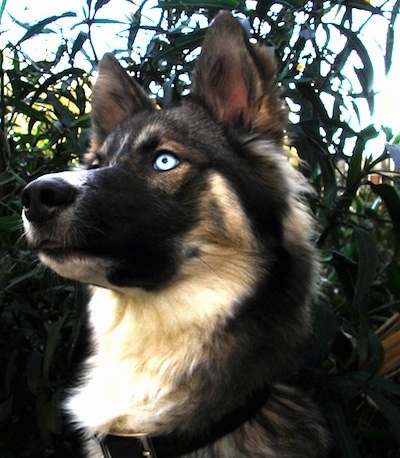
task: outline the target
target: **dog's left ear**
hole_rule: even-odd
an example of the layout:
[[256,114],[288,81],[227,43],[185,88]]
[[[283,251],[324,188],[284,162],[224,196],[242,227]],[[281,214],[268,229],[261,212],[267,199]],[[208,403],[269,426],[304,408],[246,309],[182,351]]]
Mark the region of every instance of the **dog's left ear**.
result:
[[273,55],[265,48],[250,44],[244,27],[226,11],[218,15],[206,33],[201,52],[196,64],[191,94],[194,100],[205,106],[211,113],[215,120],[223,124],[268,134],[270,139],[275,138],[280,141],[283,135],[283,131],[286,121],[286,113],[275,85],[276,62]]
[[92,100],[92,112],[91,116],[93,133],[92,138],[92,151],[96,149],[104,141],[106,137],[121,121],[138,112],[144,110],[154,110],[155,104],[147,95],[143,89],[132,79],[120,65],[116,59],[111,53],[107,53],[100,61],[98,71],[98,76],[93,89]]

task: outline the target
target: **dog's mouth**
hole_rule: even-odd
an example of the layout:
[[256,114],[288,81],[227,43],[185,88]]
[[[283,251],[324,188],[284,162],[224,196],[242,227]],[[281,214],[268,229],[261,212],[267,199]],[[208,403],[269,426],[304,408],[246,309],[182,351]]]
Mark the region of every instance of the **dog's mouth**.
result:
[[107,269],[112,265],[112,261],[88,252],[80,247],[66,244],[56,240],[44,240],[37,243],[36,247],[39,258],[43,264],[62,276],[68,278],[82,282],[101,286],[110,287],[110,284],[107,280]]
[[46,240],[39,243],[36,250],[40,253],[57,260],[64,259],[70,257],[85,257],[85,254],[81,248],[70,246],[58,241]]
[[[56,241],[47,241],[47,240],[40,243],[39,248],[38,246],[39,251],[52,252],[60,252],[64,251],[68,249],[65,245],[60,242]],[[71,251],[71,249],[68,250]]]
[[46,240],[41,242],[40,242],[36,250],[40,258],[47,266],[50,262],[56,264],[83,263],[89,264],[98,263],[100,259],[106,258],[100,254],[96,254],[93,250],[91,251],[87,248],[80,246],[66,244],[55,240]]

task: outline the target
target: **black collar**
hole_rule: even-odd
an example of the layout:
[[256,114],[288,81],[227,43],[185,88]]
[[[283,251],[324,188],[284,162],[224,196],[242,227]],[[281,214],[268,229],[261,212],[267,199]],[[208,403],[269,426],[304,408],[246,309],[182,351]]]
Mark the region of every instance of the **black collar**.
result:
[[270,396],[270,387],[266,386],[264,388],[253,393],[245,405],[238,408],[223,417],[218,423],[210,425],[207,431],[201,434],[191,435],[186,433],[174,432],[168,435],[127,437],[112,435],[106,436],[100,443],[103,454],[105,458],[176,458],[188,454],[213,443],[235,430],[258,413]]

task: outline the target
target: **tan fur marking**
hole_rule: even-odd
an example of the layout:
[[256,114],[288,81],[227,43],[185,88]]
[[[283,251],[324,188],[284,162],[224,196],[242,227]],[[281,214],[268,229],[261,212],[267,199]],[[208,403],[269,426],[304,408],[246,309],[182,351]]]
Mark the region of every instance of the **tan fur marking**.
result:
[[[239,304],[252,290],[259,276],[257,261],[253,254],[255,242],[240,203],[223,177],[214,172],[209,179],[209,190],[201,198],[202,221],[182,242],[188,248],[195,246],[199,251],[199,255],[186,261],[172,284],[156,292],[134,289],[118,292],[95,288],[90,308],[91,323],[95,334],[97,353],[89,362],[90,371],[85,383],[70,400],[69,407],[84,424],[105,431],[109,429],[121,431],[154,432],[163,433],[161,424],[167,424],[170,430],[184,400],[190,398],[190,387],[176,385],[182,377],[188,377],[196,365],[207,360],[214,330],[235,314],[235,304]],[[210,224],[214,211],[212,207],[213,197],[218,200],[218,210],[222,216],[220,228]],[[100,398],[107,400],[107,404],[103,403],[101,416],[93,410],[93,404]]]
[[138,149],[146,142],[153,137],[162,137],[167,134],[166,133],[166,129],[161,126],[157,124],[153,125],[154,124],[150,124],[145,127],[139,134],[136,138],[133,144],[133,150],[137,150]]
[[[237,196],[230,187],[227,181],[219,174],[215,172],[210,175],[208,183],[209,185],[200,198],[200,223],[192,232],[189,237],[195,239],[202,239],[212,244],[229,246],[249,252],[252,252],[256,247],[256,242],[249,224],[249,221],[244,212]],[[219,217],[214,213],[219,212]]]
[[160,143],[158,143],[154,152],[152,152],[154,157],[163,152],[169,152],[176,155],[181,162],[178,167],[169,171],[163,172],[156,172],[151,175],[147,174],[144,177],[150,184],[159,189],[163,189],[167,194],[172,195],[177,192],[183,182],[191,178],[190,165],[184,158],[190,156],[190,152],[179,142],[173,139],[174,133],[160,125],[149,125],[139,134],[133,146],[134,150],[140,149],[140,147],[152,138],[160,138]]
[[170,195],[174,195],[185,180],[186,181],[192,177],[190,164],[184,159],[190,154],[182,144],[172,140],[167,140],[159,144],[156,153],[166,152],[170,152],[176,155],[180,161],[180,163],[178,167],[172,170],[165,172],[160,172],[152,176],[152,184],[163,189]]
[[[123,294],[104,289],[95,288],[90,308],[91,322],[94,330],[97,353],[89,361],[88,365],[90,369],[85,383],[69,401],[69,407],[84,424],[95,429],[162,433],[159,421],[171,427],[183,401],[190,398],[190,386],[180,387],[176,385],[182,376],[188,376],[195,366],[206,359],[214,329],[236,312],[232,304],[237,303],[250,292],[256,276],[250,257],[228,248],[226,254],[208,249],[201,258],[191,260],[183,267],[178,279],[168,287],[156,292],[147,292],[137,288]],[[103,399],[101,416],[94,406],[99,398]]]
[[[153,432],[154,427],[161,433],[159,420],[171,427],[183,401],[190,398],[190,386],[179,387],[175,384],[183,376],[187,376],[195,366],[206,359],[214,330],[235,313],[234,304],[239,303],[253,288],[259,275],[257,261],[252,254],[255,242],[240,203],[224,178],[214,172],[209,179],[209,189],[201,198],[201,221],[183,242],[185,247],[195,246],[199,251],[199,256],[186,260],[172,284],[156,292],[134,289],[118,292],[95,288],[90,310],[91,323],[95,333],[97,353],[89,362],[91,369],[85,384],[70,401],[69,406],[85,425],[102,430],[110,429],[121,431]],[[214,200],[218,202],[218,210],[222,217],[220,227],[215,227],[212,223]],[[89,406],[100,398],[107,400],[107,405],[103,404],[101,417]],[[135,389],[132,395],[132,385]]]

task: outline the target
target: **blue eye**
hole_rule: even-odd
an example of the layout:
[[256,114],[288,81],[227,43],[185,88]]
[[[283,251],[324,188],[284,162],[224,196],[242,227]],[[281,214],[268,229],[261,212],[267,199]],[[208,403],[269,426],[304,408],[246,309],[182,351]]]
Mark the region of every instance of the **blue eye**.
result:
[[155,170],[162,172],[171,170],[175,168],[179,165],[180,161],[179,160],[174,154],[165,152],[165,153],[160,154],[155,160],[153,165]]

